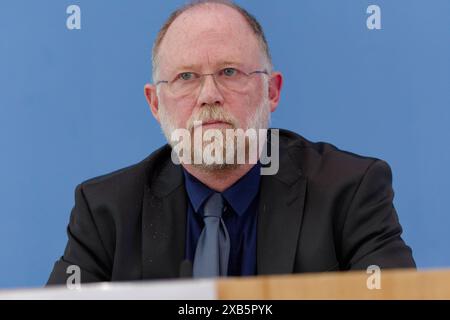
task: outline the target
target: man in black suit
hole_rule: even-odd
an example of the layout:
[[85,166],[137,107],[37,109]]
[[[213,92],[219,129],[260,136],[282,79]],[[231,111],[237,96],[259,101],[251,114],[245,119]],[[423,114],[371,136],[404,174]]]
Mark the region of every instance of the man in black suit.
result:
[[[194,134],[200,129],[223,133],[227,130],[247,129],[264,130],[268,128],[271,113],[278,107],[283,75],[273,71],[269,50],[261,27],[254,17],[233,3],[225,1],[202,1],[184,7],[173,13],[159,33],[153,49],[153,84],[144,86],[146,98],[169,143],[138,164],[82,183],[76,188],[75,203],[67,230],[69,239],[64,255],[56,262],[47,284],[64,284],[69,276],[66,269],[73,264],[80,268],[82,282],[114,281],[175,278],[180,276],[180,266],[192,265],[194,277],[212,276],[278,274],[364,269],[371,265],[387,268],[415,268],[411,250],[401,238],[402,230],[394,208],[391,171],[387,162],[342,151],[327,143],[313,143],[290,131],[273,129],[259,142],[270,148],[276,170],[270,174],[259,174],[268,167],[259,151],[257,163],[251,161],[226,163],[217,161],[218,149],[205,157],[205,140],[180,153],[174,154],[178,141],[174,137],[174,132],[181,129]],[[237,151],[236,145],[231,147],[220,145],[225,155]],[[244,141],[244,156],[250,155],[250,138]],[[196,154],[202,162],[189,162]],[[194,140],[191,136],[183,145]]]

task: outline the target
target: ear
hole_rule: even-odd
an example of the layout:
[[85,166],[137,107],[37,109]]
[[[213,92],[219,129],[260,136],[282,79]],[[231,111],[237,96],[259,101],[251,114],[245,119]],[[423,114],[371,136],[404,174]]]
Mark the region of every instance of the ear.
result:
[[282,72],[273,72],[270,77],[269,88],[268,87],[269,92],[268,95],[270,103],[271,111],[271,113],[275,111],[278,105],[280,98],[281,91],[283,83],[283,77],[281,73]]
[[151,84],[146,84],[144,87],[144,94],[149,105],[151,111],[155,119],[159,122],[159,118],[158,111],[159,110],[157,92],[156,86]]

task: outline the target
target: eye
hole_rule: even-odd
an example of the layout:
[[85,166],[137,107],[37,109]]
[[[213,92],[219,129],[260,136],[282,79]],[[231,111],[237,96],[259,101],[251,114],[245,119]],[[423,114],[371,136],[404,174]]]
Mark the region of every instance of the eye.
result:
[[186,81],[193,80],[195,78],[195,74],[192,72],[184,72],[180,74],[177,76],[177,80],[178,79]]
[[234,68],[226,68],[222,70],[222,73],[227,77],[232,77],[237,75],[238,71]]

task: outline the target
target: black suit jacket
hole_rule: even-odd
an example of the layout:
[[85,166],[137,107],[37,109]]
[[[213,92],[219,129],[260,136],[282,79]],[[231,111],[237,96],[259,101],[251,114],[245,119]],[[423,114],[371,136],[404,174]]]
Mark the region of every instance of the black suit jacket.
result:
[[[326,142],[313,143],[290,131],[280,129],[280,167],[277,175],[261,177],[259,211],[257,221],[257,274],[281,274],[359,269],[364,269],[373,264],[385,268],[415,268],[411,249],[401,239],[402,230],[393,203],[392,177],[390,167],[382,160],[361,156],[340,150]],[[88,180],[77,187],[75,193],[75,203],[67,230],[68,242],[63,256],[56,263],[47,284],[64,284],[68,276],[66,270],[69,265],[78,265],[81,269],[81,281],[86,282],[173,278],[179,277],[181,264],[184,256],[187,206],[187,199],[181,167],[173,164],[170,158],[171,148],[166,145],[138,164],[107,175]]]

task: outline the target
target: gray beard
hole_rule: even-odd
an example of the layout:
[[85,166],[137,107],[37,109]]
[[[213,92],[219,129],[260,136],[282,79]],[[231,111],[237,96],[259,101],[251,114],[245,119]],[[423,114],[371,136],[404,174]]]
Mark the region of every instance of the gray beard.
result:
[[[195,157],[202,159],[202,163],[195,163],[191,161],[192,166],[202,171],[212,173],[222,171],[228,171],[233,170],[243,165],[236,162],[232,163],[226,163],[224,160],[223,163],[204,163],[203,158],[203,150],[210,142],[202,140],[203,144],[202,148],[197,148],[193,142],[194,133],[191,126],[193,119],[190,119],[187,123],[185,127],[191,134],[191,159],[195,159]],[[249,122],[243,130],[254,129],[258,132],[259,129],[268,129],[271,120],[270,107],[268,98],[264,97],[262,102],[251,117]],[[171,140],[172,132],[177,129],[170,115],[166,112],[166,108],[160,104],[159,117],[162,131],[172,149],[179,142]],[[234,143],[234,150],[228,150],[225,142],[223,145],[223,154],[224,156],[232,152],[234,155],[236,160],[237,151],[237,143]],[[245,145],[245,159],[249,159],[249,154],[248,154],[250,142],[246,136]],[[236,129],[240,127],[239,124],[233,123],[232,125],[232,129]],[[222,133],[223,137],[225,137],[225,129],[219,129]],[[255,143],[262,143],[266,141],[252,141]]]

